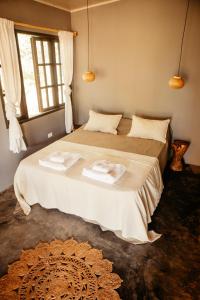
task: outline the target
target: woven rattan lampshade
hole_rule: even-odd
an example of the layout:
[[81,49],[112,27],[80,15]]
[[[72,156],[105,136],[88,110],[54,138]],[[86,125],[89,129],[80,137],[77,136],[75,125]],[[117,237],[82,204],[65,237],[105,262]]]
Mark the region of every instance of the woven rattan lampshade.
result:
[[95,80],[95,73],[91,71],[86,71],[88,72],[83,73],[82,78],[85,82],[91,82]]
[[173,76],[169,81],[169,85],[170,87],[175,89],[179,89],[183,87],[185,83],[183,78],[180,76]]

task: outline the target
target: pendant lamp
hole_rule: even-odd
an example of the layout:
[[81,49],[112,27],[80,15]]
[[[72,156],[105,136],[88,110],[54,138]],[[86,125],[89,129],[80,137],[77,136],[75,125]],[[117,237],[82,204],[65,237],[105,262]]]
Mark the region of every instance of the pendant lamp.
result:
[[95,80],[95,73],[90,70],[90,62],[89,57],[90,59],[89,55],[90,56],[89,50],[90,46],[90,38],[89,21],[89,13],[88,0],[87,1],[87,29],[88,45],[88,58],[87,56],[88,62],[87,71],[82,75],[82,79],[86,82],[91,82]]
[[175,89],[179,89],[183,87],[185,83],[183,78],[182,78],[180,74],[181,64],[183,48],[183,46],[185,34],[187,22],[188,12],[189,10],[190,0],[187,0],[187,5],[186,9],[185,20],[183,30],[181,43],[180,52],[179,62],[178,66],[178,70],[177,75],[173,76],[169,81],[169,85],[170,87]]

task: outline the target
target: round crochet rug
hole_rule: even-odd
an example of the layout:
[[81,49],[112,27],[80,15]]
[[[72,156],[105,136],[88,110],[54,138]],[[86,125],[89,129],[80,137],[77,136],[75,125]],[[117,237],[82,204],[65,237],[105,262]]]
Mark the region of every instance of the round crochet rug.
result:
[[35,249],[23,251],[19,260],[10,265],[8,269],[8,274],[0,278],[0,300],[7,300],[63,300],[67,299],[72,300],[119,300],[120,298],[115,289],[119,288],[122,282],[118,274],[112,273],[112,262],[103,258],[102,251],[93,248],[87,243],[79,243],[72,239],[65,241],[56,240],[49,243],[39,243]]

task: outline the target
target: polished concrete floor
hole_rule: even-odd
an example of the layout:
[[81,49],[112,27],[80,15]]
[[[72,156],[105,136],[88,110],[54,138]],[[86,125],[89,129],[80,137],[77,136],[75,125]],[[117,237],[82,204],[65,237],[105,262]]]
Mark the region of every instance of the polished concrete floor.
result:
[[73,237],[79,241],[88,241],[92,246],[103,250],[104,257],[114,262],[114,272],[118,273],[124,281],[119,291],[121,298],[125,300],[142,299],[169,299],[176,300],[199,299],[200,291],[200,247],[199,243],[200,223],[200,174],[193,174],[188,167],[184,172],[178,173],[166,171],[164,178],[165,188],[159,205],[155,213],[150,227],[162,234],[161,238],[152,244],[138,245],[133,245],[123,241],[118,238],[111,232],[102,232],[99,226],[88,223],[84,221],[80,218],[62,213],[56,210],[48,210],[44,209],[38,205],[33,206],[30,215],[26,217],[19,213],[13,214],[15,208],[16,202],[15,196],[12,188],[0,194],[0,275],[6,274],[8,265],[19,258],[21,250],[35,247],[39,241],[50,241],[54,239],[60,239],[64,240]]

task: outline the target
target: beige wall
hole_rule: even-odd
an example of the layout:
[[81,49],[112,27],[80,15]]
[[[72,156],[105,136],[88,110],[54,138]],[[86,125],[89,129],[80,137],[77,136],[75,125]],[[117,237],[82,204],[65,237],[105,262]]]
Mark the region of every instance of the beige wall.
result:
[[[65,30],[70,29],[70,14],[61,10],[38,3],[31,0],[0,0],[0,17],[6,18],[15,21],[41,26],[63,29]],[[29,145],[37,144],[46,140],[48,132],[53,132],[53,136],[64,134],[65,130],[64,123],[64,111],[62,110],[25,123],[22,126],[26,136]],[[11,153],[9,150],[8,137],[8,131],[6,128],[1,103],[0,106],[0,192],[13,183],[13,177],[20,160],[24,153],[19,155]]]
[[187,80],[185,87],[181,90],[173,90],[168,87],[168,79],[176,73],[179,53],[180,42],[184,19],[186,0],[151,0],[123,0],[112,4],[91,9],[91,52],[92,68],[96,73],[97,78],[95,82],[87,84],[82,81],[81,75],[86,69],[87,52],[86,33],[86,10],[71,14],[72,29],[79,32],[75,47],[75,61],[74,94],[75,119],[78,124],[86,121],[88,117],[88,109],[92,109],[111,112],[124,112],[125,116],[130,116],[134,113],[155,116],[172,116],[172,126],[174,137],[191,141],[191,145],[186,155],[187,162],[193,164],[200,165],[200,141],[199,137],[200,125],[200,34],[200,0],[191,0],[191,8],[189,13],[188,24],[185,40],[182,68],[182,73]]
[[63,11],[59,9],[36,2],[32,0],[0,0],[0,17],[6,18],[11,20],[34,25],[39,26],[56,28],[65,30],[70,29],[71,23],[70,17],[70,13]]

